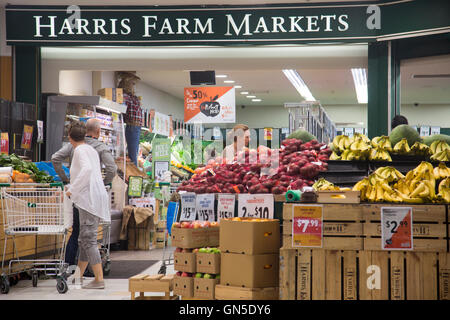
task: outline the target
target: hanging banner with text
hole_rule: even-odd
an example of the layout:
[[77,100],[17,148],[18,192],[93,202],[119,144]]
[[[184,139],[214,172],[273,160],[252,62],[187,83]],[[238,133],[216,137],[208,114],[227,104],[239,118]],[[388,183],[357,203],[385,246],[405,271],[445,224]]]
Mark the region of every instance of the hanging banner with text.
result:
[[236,196],[232,194],[228,195],[224,194],[219,194],[218,197],[217,218],[219,222],[221,218],[222,219],[227,218],[232,218],[234,217]]
[[169,170],[170,158],[171,140],[163,138],[155,138],[152,142],[152,176],[155,180],[155,181],[159,182],[163,181],[164,174]]
[[413,250],[412,207],[381,207],[381,220],[382,242],[382,250]]
[[196,197],[196,212],[199,220],[204,221],[216,221],[214,208],[215,198],[215,194],[198,194]]
[[292,208],[293,211],[292,216],[292,247],[323,247],[323,205],[293,205]]
[[181,210],[180,221],[192,221],[196,220],[196,194],[194,193],[182,193],[181,195],[180,193],[181,201]]
[[33,133],[33,126],[25,125],[24,126],[21,144],[21,146],[22,149],[30,150],[31,148],[32,139]]
[[192,87],[184,89],[184,121],[187,123],[235,123],[235,87]]
[[259,218],[264,219],[273,219],[274,215],[274,199],[273,194],[238,194],[238,216],[241,217]]

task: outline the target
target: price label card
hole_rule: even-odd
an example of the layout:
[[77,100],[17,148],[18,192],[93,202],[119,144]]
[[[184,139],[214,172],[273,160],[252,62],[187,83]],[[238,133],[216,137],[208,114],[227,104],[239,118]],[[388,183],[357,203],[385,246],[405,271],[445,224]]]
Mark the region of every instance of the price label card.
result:
[[215,212],[214,210],[215,194],[199,194],[196,198],[196,212],[199,218],[199,220],[204,221],[216,221]]
[[130,199],[130,204],[136,207],[150,208],[154,211],[156,207],[156,199],[153,197],[146,197],[142,198],[138,198]]
[[162,181],[165,179],[163,179],[166,172],[169,171],[169,162],[163,161],[155,161],[154,165],[155,171],[154,176],[155,174],[155,181]]
[[355,133],[364,134],[364,128],[354,128],[354,131]]
[[382,250],[413,250],[412,208],[410,207],[381,207],[381,220],[382,242]]
[[440,134],[440,127],[436,126],[433,126],[432,128],[431,126],[430,135],[432,135]]
[[429,136],[430,134],[430,127],[428,126],[421,126],[420,129],[420,136]]
[[194,221],[196,218],[196,194],[194,193],[182,193],[184,194],[180,194],[181,198],[181,210],[180,221]]
[[33,126],[25,125],[24,126],[22,138],[21,147],[23,149],[30,150],[32,141],[33,131]]
[[345,128],[344,131],[344,135],[349,136],[347,137],[352,137],[354,133],[353,128]]
[[293,241],[292,244],[293,247],[323,247],[323,205],[293,205],[292,234]]
[[219,222],[221,219],[234,217],[235,205],[235,201],[236,197],[232,194],[228,195],[223,194],[219,194],[218,196],[218,200],[217,217]]
[[9,136],[8,132],[3,132],[1,133],[0,146],[0,153],[9,154]]
[[238,217],[262,218],[269,219],[273,219],[274,215],[274,199],[273,194],[238,194]]

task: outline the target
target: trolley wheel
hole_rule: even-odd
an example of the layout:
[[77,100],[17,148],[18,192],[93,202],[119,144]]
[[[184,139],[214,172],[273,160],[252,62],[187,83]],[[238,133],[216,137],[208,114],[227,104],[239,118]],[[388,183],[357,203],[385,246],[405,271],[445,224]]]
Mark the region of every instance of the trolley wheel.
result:
[[57,291],[61,294],[63,294],[67,292],[68,290],[68,286],[66,280],[62,279],[58,279],[57,282]]
[[111,269],[110,264],[111,266],[111,262],[109,261],[107,261],[103,267],[103,274],[107,276],[108,275],[109,275]]
[[1,278],[0,285],[0,290],[2,294],[6,294],[8,293],[10,289],[10,285],[7,277],[6,276],[2,276]]
[[33,272],[32,275],[32,283],[33,287],[37,287],[38,279],[38,274],[37,272]]

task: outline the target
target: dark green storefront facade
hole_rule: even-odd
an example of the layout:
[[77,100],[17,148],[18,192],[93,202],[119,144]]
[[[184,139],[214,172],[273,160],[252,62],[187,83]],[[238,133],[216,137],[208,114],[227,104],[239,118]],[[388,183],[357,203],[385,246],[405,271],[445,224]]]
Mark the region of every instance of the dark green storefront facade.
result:
[[[40,48],[46,46],[158,46],[179,45],[253,46],[281,44],[354,43],[368,43],[368,132],[370,137],[388,134],[393,115],[400,114],[400,61],[404,59],[445,54],[450,54],[450,2],[445,0],[428,1],[424,0],[408,1],[395,1],[357,2],[247,6],[195,6],[173,7],[169,6],[135,7],[81,6],[79,12],[67,10],[65,6],[6,6],[7,32],[7,44],[14,46],[15,72],[15,100],[39,105],[40,99],[41,65]],[[443,128],[442,133],[450,134],[450,128]]]

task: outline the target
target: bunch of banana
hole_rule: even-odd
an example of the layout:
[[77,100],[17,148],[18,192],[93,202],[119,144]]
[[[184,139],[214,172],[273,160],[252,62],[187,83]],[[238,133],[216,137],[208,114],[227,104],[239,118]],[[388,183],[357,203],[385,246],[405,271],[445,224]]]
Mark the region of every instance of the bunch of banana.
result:
[[450,149],[446,149],[439,152],[433,154],[430,158],[431,160],[440,161],[450,161]]
[[405,155],[410,153],[411,150],[408,144],[408,142],[406,138],[403,138],[395,145],[393,151],[396,153]]
[[366,135],[358,133],[354,133],[353,137],[351,139],[352,143],[355,140],[360,138],[361,139],[367,144],[370,145],[371,143],[371,141]]
[[448,187],[443,187],[437,196],[437,201],[444,201],[442,202],[450,203],[450,188]]
[[319,178],[313,185],[313,188],[317,191],[338,191],[341,189],[337,186],[323,178]]
[[410,171],[406,174],[405,181],[409,186],[411,190],[411,187],[416,185],[419,181],[425,180],[429,181],[435,185],[435,179],[434,172],[433,174],[434,169],[431,163],[423,161],[416,168]]
[[345,135],[338,135],[340,136],[336,136],[333,140],[333,145],[335,150],[338,150],[342,152],[350,147],[351,143],[351,141],[349,137]]
[[340,156],[335,152],[333,150],[332,154],[331,154],[329,159],[332,160],[341,160],[341,156]]
[[382,161],[392,161],[391,157],[388,151],[383,149],[375,148],[376,149],[372,149],[369,156],[369,160]]
[[434,168],[433,173],[436,180],[444,179],[448,177],[450,177],[450,168],[449,168],[442,162],[440,162],[438,166]]
[[421,143],[417,141],[411,146],[410,151],[412,153],[416,155],[429,156],[432,154],[430,148],[425,144]]
[[383,150],[392,151],[392,146],[390,141],[389,136],[377,136],[372,139],[371,143],[374,148],[382,149]]
[[387,166],[389,167],[381,167],[377,169],[374,173],[385,181],[389,182],[387,183],[395,182],[401,179],[404,179],[405,177],[403,174],[393,167]]
[[440,183],[438,187],[438,191],[440,195],[441,194],[443,189],[446,188],[450,188],[450,177],[443,179]]
[[352,189],[352,191],[360,191],[360,197],[361,201],[365,201],[367,200],[366,193],[368,186],[369,188],[370,183],[368,178],[365,178],[356,183]]
[[385,182],[381,181],[382,180],[377,180],[375,184],[370,183],[370,178],[369,183],[365,189],[365,193],[364,198],[371,202],[394,202],[398,203],[403,202],[403,199],[399,193]]
[[353,151],[349,149],[346,149],[341,155],[341,159],[339,160],[366,160],[367,158],[367,153],[365,152],[357,151]]
[[450,149],[450,146],[444,141],[435,140],[430,146],[430,149],[433,155],[437,153],[439,153],[445,150]]

